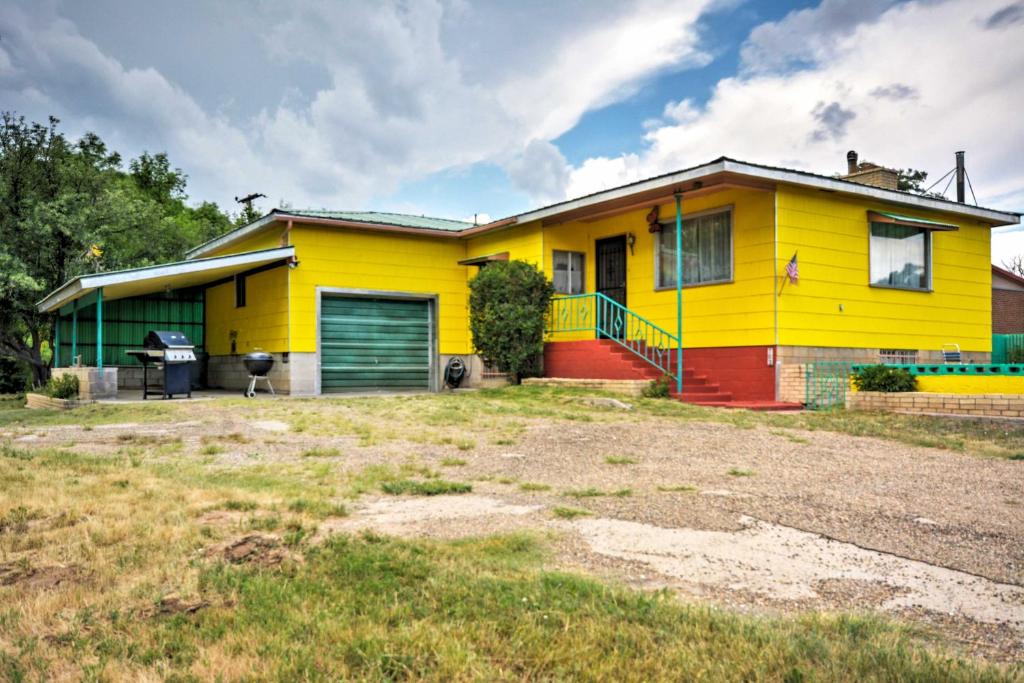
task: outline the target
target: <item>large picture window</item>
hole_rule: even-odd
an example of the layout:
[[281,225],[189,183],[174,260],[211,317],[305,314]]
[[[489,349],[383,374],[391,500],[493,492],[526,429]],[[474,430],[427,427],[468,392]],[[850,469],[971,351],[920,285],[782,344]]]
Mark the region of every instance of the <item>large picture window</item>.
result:
[[911,226],[889,223],[871,222],[870,227],[870,283],[875,286],[917,290],[929,290],[931,284],[930,261],[931,240],[930,231]]
[[[683,266],[683,286],[729,282],[733,279],[732,238],[732,210],[724,210],[683,219],[682,226]],[[656,247],[656,288],[676,287],[675,221],[666,221],[657,236]]]
[[553,252],[553,285],[556,292],[564,294],[579,294],[584,292],[584,272],[585,254],[581,252],[562,251],[557,250]]

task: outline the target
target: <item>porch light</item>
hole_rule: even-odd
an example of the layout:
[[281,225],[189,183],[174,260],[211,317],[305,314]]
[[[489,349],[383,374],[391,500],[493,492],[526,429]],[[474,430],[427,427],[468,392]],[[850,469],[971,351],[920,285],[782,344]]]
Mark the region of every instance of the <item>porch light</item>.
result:
[[634,256],[634,246],[636,242],[636,237],[634,233],[628,232],[626,238],[627,244],[630,250],[630,254]]

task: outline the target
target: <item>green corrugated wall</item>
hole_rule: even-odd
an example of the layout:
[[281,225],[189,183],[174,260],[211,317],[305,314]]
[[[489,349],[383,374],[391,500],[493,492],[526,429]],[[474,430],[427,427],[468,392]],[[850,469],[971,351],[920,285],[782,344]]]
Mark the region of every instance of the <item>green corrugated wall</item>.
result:
[[[104,350],[103,363],[110,366],[138,365],[137,361],[123,353],[129,349],[141,348],[145,335],[152,330],[181,330],[201,351],[204,344],[204,310],[203,291],[187,291],[161,295],[104,301],[103,328]],[[78,335],[77,352],[86,366],[96,366],[96,306],[92,304],[78,311]],[[72,362],[72,319],[69,313],[60,321],[60,366],[69,366]]]
[[1020,353],[1024,353],[1024,334],[994,334],[992,340],[992,364],[1005,364],[1011,362],[1011,357],[1015,352]]

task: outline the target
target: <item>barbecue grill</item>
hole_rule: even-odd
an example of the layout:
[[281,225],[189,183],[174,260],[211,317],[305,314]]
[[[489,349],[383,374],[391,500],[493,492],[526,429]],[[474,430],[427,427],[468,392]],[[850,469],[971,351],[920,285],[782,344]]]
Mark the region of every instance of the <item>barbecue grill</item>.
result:
[[248,398],[254,398],[256,394],[255,387],[257,380],[264,381],[267,385],[271,394],[276,395],[268,375],[273,366],[274,362],[273,356],[269,353],[257,350],[246,354],[243,358],[243,363],[249,373],[249,384],[242,394]]
[[[149,395],[158,395],[166,399],[182,394],[191,397],[191,366],[196,360],[194,346],[181,331],[150,331],[143,341],[143,349],[127,350],[126,354],[139,360],[143,367],[143,398],[147,399]],[[162,375],[162,386],[157,390],[149,387],[148,373],[151,366]]]

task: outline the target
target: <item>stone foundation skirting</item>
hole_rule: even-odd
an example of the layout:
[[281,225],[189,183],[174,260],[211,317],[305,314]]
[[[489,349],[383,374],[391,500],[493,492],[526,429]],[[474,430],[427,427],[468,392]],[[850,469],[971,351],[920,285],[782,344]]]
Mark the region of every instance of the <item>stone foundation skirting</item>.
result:
[[612,380],[590,379],[560,378],[527,378],[522,381],[523,385],[532,386],[540,386],[570,388],[580,388],[606,391],[625,394],[633,396],[640,396],[644,389],[652,383],[647,380]]
[[95,367],[63,367],[52,369],[52,376],[73,375],[77,377],[79,382],[79,399],[85,401],[116,398],[118,391],[118,367],[105,367],[102,371]]
[[923,414],[941,414],[986,417],[1015,418],[1024,418],[1024,395],[1016,394],[960,394],[913,392],[899,393],[871,392],[851,392],[846,395],[846,408],[852,410],[877,411]]

